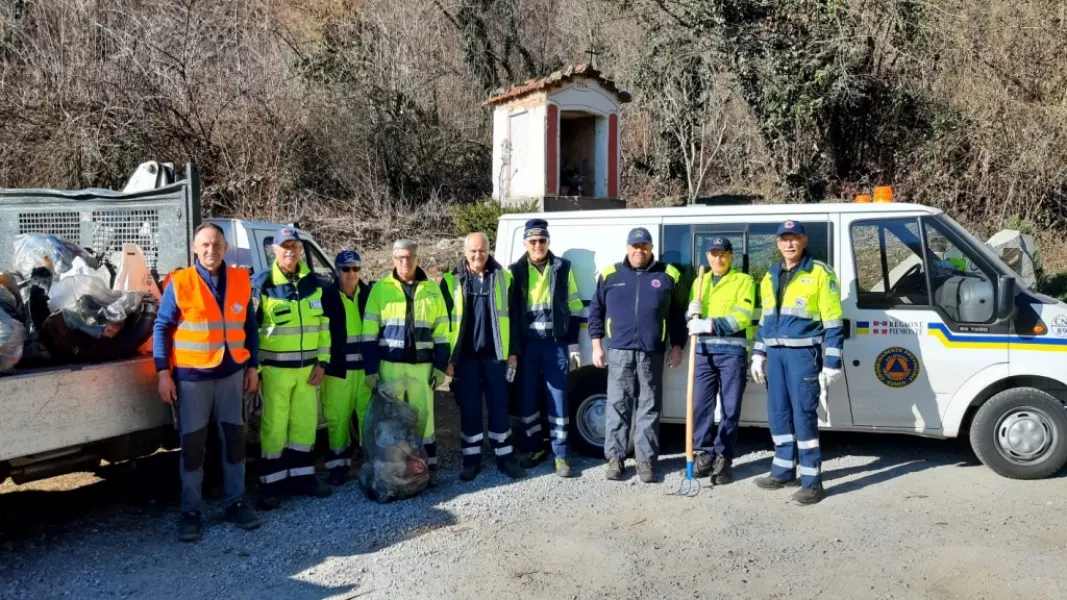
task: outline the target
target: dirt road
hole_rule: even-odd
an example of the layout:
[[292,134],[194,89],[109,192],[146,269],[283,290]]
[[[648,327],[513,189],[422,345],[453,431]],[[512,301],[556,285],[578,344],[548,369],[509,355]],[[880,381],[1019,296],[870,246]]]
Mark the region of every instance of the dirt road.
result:
[[87,476],[55,479],[22,488],[0,487],[0,598],[400,598],[962,598],[1067,598],[1067,538],[1062,533],[1067,478],[1027,482],[1004,479],[979,465],[962,444],[893,436],[824,435],[828,499],[813,507],[793,506],[788,492],[763,492],[750,482],[769,468],[771,453],[766,431],[745,430],[735,484],[705,489],[695,498],[666,497],[677,485],[683,462],[675,444],[661,466],[667,481],[645,486],[632,477],[623,483],[605,482],[602,461],[580,459],[578,479],[559,480],[543,465],[526,480],[513,484],[496,472],[487,453],[486,470],[474,483],[459,482],[455,405],[446,395],[438,398],[439,437],[446,457],[441,487],[415,499],[382,506],[369,502],[353,481],[325,501],[293,500],[280,511],[264,515],[263,529],[241,533],[223,523],[217,508],[207,512],[210,523],[203,542],[188,546],[175,541],[176,491],[173,455],[156,456],[135,470],[119,469],[106,481]]

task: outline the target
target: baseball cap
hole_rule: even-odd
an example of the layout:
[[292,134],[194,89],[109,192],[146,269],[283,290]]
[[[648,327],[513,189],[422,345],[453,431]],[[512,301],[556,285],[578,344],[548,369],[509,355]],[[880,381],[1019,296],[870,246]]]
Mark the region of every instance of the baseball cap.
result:
[[292,228],[287,227],[279,230],[278,234],[273,241],[273,245],[280,246],[286,242],[291,241],[304,242],[298,234],[296,230]]
[[733,251],[731,242],[728,238],[722,237],[714,237],[707,243],[707,251],[718,250],[729,252]]
[[361,264],[361,259],[359,254],[352,250],[344,250],[336,256],[334,263],[336,267],[351,265],[355,265],[357,266]]
[[630,231],[627,238],[627,245],[648,244],[652,244],[652,239],[649,231],[643,227],[637,227]]
[[784,234],[790,233],[798,235],[806,235],[806,232],[804,228],[800,223],[793,220],[788,220],[778,227],[776,235],[780,236]]

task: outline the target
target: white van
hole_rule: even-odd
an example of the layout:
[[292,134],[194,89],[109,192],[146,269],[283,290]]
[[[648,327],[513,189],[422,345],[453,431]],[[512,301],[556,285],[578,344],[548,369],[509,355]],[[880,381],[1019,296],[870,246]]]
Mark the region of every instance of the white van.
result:
[[[999,257],[942,211],[921,205],[900,203],[715,206],[511,214],[501,217],[494,255],[505,266],[523,256],[522,230],[527,218],[547,219],[554,253],[571,261],[582,298],[588,307],[598,271],[624,258],[627,232],[640,225],[652,232],[655,257],[682,269],[686,299],[697,267],[707,264],[703,249],[711,236],[729,238],[735,249],[734,265],[760,281],[777,256],[776,227],[789,218],[803,223],[809,238],[809,253],[834,267],[840,281],[846,332],[844,347],[845,378],[832,386],[825,408],[820,408],[820,426],[827,430],[893,432],[941,438],[968,436],[978,458],[997,473],[1010,478],[1035,479],[1054,475],[1067,461],[1067,305],[1026,288]],[[582,367],[572,374],[570,389],[571,441],[579,451],[602,458],[606,371],[592,367],[590,339],[582,326]],[[687,367],[665,370],[662,421],[684,424]],[[741,425],[767,426],[766,388],[750,380],[743,399]]]

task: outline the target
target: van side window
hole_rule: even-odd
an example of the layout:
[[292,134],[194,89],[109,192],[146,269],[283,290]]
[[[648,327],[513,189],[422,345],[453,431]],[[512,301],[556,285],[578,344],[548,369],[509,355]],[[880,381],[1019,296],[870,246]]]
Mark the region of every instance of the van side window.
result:
[[959,323],[985,323],[993,320],[995,309],[995,288],[992,277],[980,269],[950,238],[937,222],[931,219],[922,220],[929,264],[929,277],[934,305],[943,310],[948,317]]
[[[756,281],[757,291],[756,305],[758,309],[762,305],[759,291],[761,283],[772,265],[780,261],[781,256],[777,248],[777,230],[781,223],[753,223],[748,226],[746,253],[747,272]],[[807,251],[814,259],[833,266],[832,255],[830,244],[830,224],[825,222],[801,222],[808,238]],[[735,256],[737,252],[735,244]],[[737,266],[737,258],[734,265]]]
[[906,306],[929,306],[929,300],[918,221],[912,218],[856,222],[850,227],[856,271],[857,303],[858,308],[886,308]]
[[[780,260],[776,242],[776,232],[781,222],[763,223],[735,223],[691,225],[666,225],[663,229],[663,249],[659,260],[673,265],[682,272],[682,290],[687,297],[699,266],[707,266],[706,251],[707,244],[716,237],[724,237],[730,240],[734,250],[733,268],[741,270],[753,276],[758,286],[772,264]],[[801,222],[807,232],[809,253],[817,260],[832,265],[830,224],[826,222]],[[757,306],[760,301],[757,293]]]
[[266,265],[267,270],[272,269],[275,258],[275,255],[272,248],[274,237],[272,236],[268,236],[263,239],[263,249],[265,260],[264,264]]

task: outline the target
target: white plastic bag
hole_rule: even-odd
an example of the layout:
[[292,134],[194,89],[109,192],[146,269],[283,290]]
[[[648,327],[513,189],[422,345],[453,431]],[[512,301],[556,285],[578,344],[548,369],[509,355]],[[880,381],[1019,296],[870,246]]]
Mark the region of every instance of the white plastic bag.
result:
[[73,258],[73,254],[67,244],[55,236],[49,236],[41,234],[22,234],[15,237],[14,244],[14,267],[23,279],[29,279],[34,269],[43,267],[53,273],[63,273],[70,269]]

